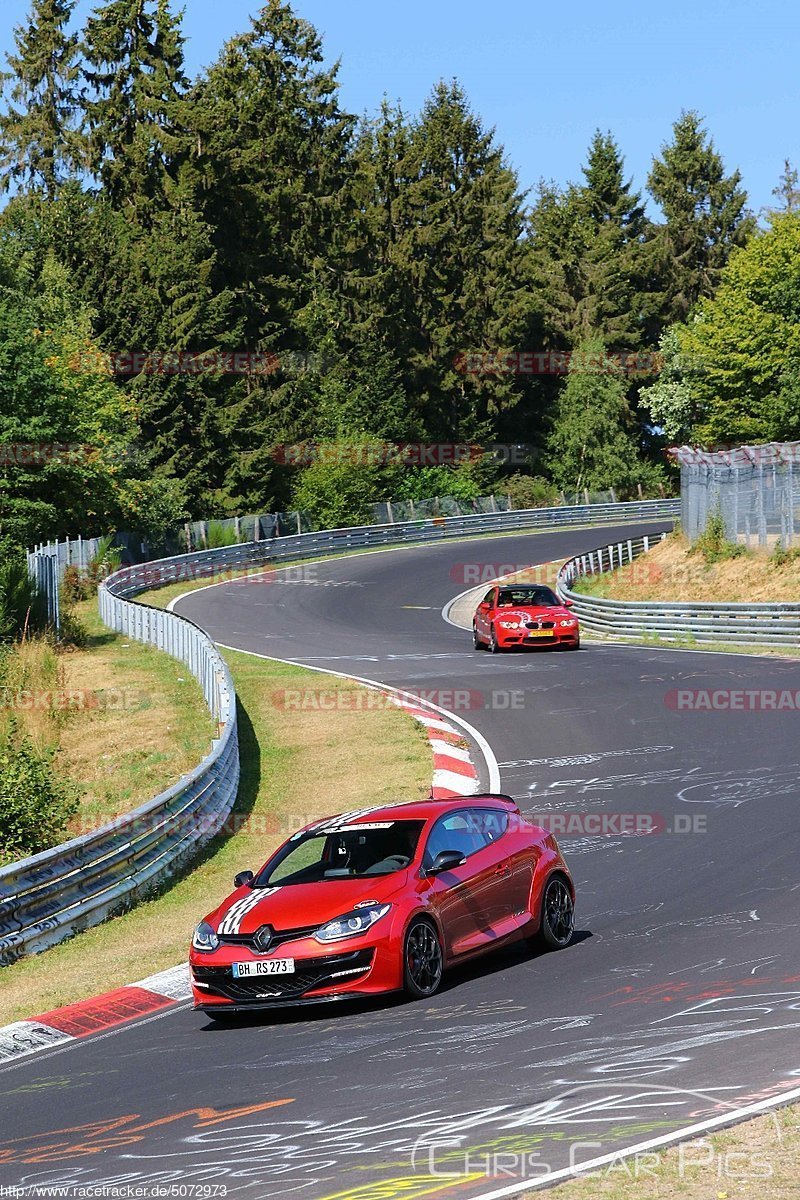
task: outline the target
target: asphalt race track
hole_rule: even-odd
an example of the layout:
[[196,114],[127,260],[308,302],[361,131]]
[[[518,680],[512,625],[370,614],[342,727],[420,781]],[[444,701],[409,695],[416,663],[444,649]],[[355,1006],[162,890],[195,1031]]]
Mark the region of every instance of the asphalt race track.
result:
[[[800,859],[797,834],[800,761],[797,711],[677,711],[670,695],[676,689],[800,689],[800,662],[584,642],[580,653],[475,653],[468,634],[443,622],[441,607],[466,586],[463,563],[509,565],[541,562],[615,540],[616,530],[587,530],[453,542],[308,564],[301,577],[259,585],[225,584],[187,596],[177,608],[225,645],[389,683],[428,695],[473,690],[466,719],[488,740],[499,763],[501,784],[528,812],[574,817],[572,832],[560,837],[578,888],[577,936],[566,951],[537,957],[515,947],[448,975],[441,993],[427,1003],[396,1001],[264,1014],[220,1030],[187,1006],[27,1059],[0,1072],[0,1184],[208,1185],[187,1194],[351,1200],[484,1197],[710,1118],[800,1085]],[[338,811],[334,779],[328,808]],[[626,526],[618,536],[650,531]]]

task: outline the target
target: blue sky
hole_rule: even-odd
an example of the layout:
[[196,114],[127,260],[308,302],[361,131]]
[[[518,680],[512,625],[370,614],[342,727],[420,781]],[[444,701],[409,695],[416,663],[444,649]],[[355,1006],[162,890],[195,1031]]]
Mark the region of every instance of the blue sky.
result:
[[[728,167],[739,166],[755,212],[769,204],[786,156],[800,165],[800,4],[788,0],[670,0],[658,4],[636,5],[618,0],[573,0],[569,4],[526,0],[506,0],[493,6],[484,0],[406,0],[394,5],[376,0],[297,0],[296,9],[322,32],[328,60],[341,59],[342,103],[353,112],[373,111],[384,93],[416,112],[438,78],[458,77],[487,125],[494,125],[524,188],[544,177],[561,183],[577,178],[594,128],[613,131],[637,186],[643,187],[652,157],[669,137],[671,124],[683,107],[699,109]],[[225,39],[245,29],[258,0],[185,0],[188,65],[193,71],[211,62]],[[11,45],[13,25],[26,17],[29,0],[2,0],[0,7],[0,57]],[[87,0],[80,0],[79,14],[95,6]]]

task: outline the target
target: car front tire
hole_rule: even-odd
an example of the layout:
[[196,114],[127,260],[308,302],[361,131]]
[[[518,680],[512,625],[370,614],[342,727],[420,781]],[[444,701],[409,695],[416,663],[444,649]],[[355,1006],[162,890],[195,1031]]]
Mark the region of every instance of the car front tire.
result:
[[493,654],[499,653],[501,648],[498,642],[495,628],[492,626],[490,630],[490,638],[488,646],[489,652]]
[[412,998],[419,999],[433,996],[438,989],[442,978],[444,964],[442,946],[437,930],[430,920],[420,917],[413,919],[406,933],[403,951],[403,984],[405,993]]

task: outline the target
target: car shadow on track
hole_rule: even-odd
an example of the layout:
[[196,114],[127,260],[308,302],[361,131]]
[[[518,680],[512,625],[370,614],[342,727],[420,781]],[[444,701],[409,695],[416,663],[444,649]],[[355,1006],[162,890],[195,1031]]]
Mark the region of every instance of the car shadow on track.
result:
[[[224,1020],[218,1022],[208,1017],[199,1031],[203,1033],[220,1033],[237,1028],[310,1024],[338,1018],[344,1022],[350,1017],[356,1017],[371,1013],[379,1013],[420,1003],[399,992],[362,999],[347,999],[339,1001],[226,1014]],[[452,967],[445,974],[439,990],[426,1002],[434,1006],[442,998],[462,988],[467,989],[470,983],[485,979],[504,971],[513,970],[553,957],[553,952],[545,949],[533,950],[524,942],[518,941],[463,964]],[[557,953],[559,957],[593,936],[590,930],[576,930],[569,945]]]

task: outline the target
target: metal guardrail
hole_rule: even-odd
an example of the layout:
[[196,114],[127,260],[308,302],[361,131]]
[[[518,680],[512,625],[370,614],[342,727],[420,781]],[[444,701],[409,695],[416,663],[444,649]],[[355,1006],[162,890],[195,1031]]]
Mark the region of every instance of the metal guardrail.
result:
[[[236,798],[239,773],[235,691],[226,664],[209,638],[189,621],[169,612],[132,602],[143,591],[171,583],[217,577],[223,572],[283,561],[306,559],[364,547],[412,543],[482,533],[675,518],[678,500],[573,506],[441,518],[296,535],[187,554],[119,570],[105,580],[99,591],[100,615],[109,627],[131,638],[157,646],[186,664],[201,684],[207,705],[219,723],[219,734],[208,757],[177,784],[124,817],[86,835],[0,870],[0,966],[27,954],[39,952],[119,911],[176,872],[220,829]],[[29,554],[29,568],[46,588],[57,578],[51,546]]]
[[184,662],[201,685],[207,704],[219,727],[210,752],[195,769],[170,788],[124,817],[57,847],[0,869],[0,967],[26,954],[37,953],[100,922],[144,896],[186,864],[203,844],[219,831],[236,798],[239,778],[239,755],[234,687],[226,664],[207,635],[190,622],[171,613],[132,603],[115,593],[120,582],[112,575],[99,589],[100,614],[107,625],[133,639],[159,647]]
[[698,642],[800,645],[800,603],[726,603],[683,601],[626,601],[589,595],[571,588],[576,580],[604,573],[632,562],[648,550],[657,539],[645,537],[618,542],[572,558],[563,565],[557,577],[557,587],[561,597],[573,601],[573,611],[584,629],[601,634],[627,637],[658,636],[665,640],[692,639]]
[[346,552],[355,549],[434,541],[442,539],[500,532],[530,531],[578,526],[663,520],[673,521],[678,515],[680,502],[676,499],[595,505],[562,506],[445,518],[436,518],[374,526],[350,527],[335,530],[288,536],[177,556],[123,569],[113,577],[117,594],[130,597],[148,589],[171,583],[213,579],[226,572],[261,567],[278,562],[295,561]]

